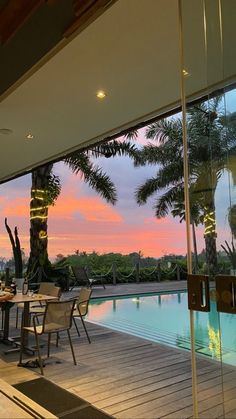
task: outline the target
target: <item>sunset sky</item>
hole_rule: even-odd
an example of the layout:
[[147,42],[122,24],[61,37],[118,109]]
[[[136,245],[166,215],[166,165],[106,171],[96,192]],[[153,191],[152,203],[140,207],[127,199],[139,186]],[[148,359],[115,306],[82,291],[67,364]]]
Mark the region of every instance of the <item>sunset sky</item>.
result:
[[[160,257],[168,253],[181,254],[186,254],[185,223],[180,224],[178,219],[174,219],[170,216],[160,220],[154,218],[153,199],[150,199],[146,205],[140,207],[135,203],[134,190],[149,177],[155,174],[155,167],[135,168],[129,158],[117,157],[108,159],[104,158],[97,159],[97,163],[109,174],[117,187],[118,201],[115,206],[108,204],[81,180],[79,176],[73,175],[63,163],[54,164],[54,172],[59,175],[62,181],[62,192],[54,207],[50,207],[48,220],[49,246],[49,257],[53,260],[57,254],[73,254],[76,250],[90,252],[94,250],[100,253],[117,252],[124,254],[141,251],[146,256]],[[29,208],[31,176],[27,175],[0,186],[0,256],[8,258],[12,256],[11,246],[4,225],[4,218],[8,217],[8,223],[13,230],[14,226],[18,227],[21,245],[28,257],[29,251]],[[219,244],[226,239],[224,230],[228,229],[226,200],[228,192],[226,187],[227,176],[225,175],[220,182],[217,189],[216,200],[219,220],[217,230]],[[199,252],[203,247],[203,228],[199,227],[197,232]],[[145,138],[141,130],[139,141],[143,143]]]

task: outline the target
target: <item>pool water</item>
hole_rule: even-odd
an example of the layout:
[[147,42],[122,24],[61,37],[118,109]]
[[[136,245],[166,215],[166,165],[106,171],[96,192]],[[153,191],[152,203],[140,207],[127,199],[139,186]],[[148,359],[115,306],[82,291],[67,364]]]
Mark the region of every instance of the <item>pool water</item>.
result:
[[[144,338],[152,341],[162,343],[174,347],[190,350],[190,337],[189,314],[187,306],[187,292],[176,292],[174,293],[168,293],[122,297],[117,297],[91,300],[88,314],[86,320],[96,324]],[[221,313],[216,312],[215,302],[211,302],[211,312],[207,313],[201,312],[194,312],[195,334],[196,352],[218,360],[222,357],[222,361],[236,366],[236,315]],[[219,330],[219,323],[221,332]]]

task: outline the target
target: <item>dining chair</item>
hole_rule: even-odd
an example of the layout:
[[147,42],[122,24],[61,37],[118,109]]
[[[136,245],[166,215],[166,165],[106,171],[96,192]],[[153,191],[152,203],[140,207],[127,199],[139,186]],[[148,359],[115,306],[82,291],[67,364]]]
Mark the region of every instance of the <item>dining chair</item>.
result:
[[[43,364],[40,349],[39,340],[39,336],[46,334],[48,335],[47,355],[48,359],[50,355],[50,349],[51,337],[52,333],[56,333],[57,336],[59,332],[66,331],[68,336],[69,341],[74,364],[75,365],[77,364],[70,334],[70,329],[72,325],[72,318],[75,305],[77,299],[69,299],[71,300],[57,301],[48,301],[46,304],[46,308],[44,313],[38,313],[33,316],[33,326],[27,327],[22,327],[21,334],[20,356],[19,361],[19,366],[23,365],[22,362],[23,354],[24,346],[23,348],[24,337],[24,333],[26,332],[34,334],[35,338],[36,345],[36,349],[38,353],[39,363],[41,374],[44,375],[43,368]],[[41,316],[42,323],[38,324]]]
[[[50,282],[41,282],[39,286],[39,288],[37,292],[38,294],[49,295],[55,297],[59,299],[61,295],[61,289],[60,287],[56,287],[54,283]],[[30,315],[34,313],[40,313],[44,312],[45,308],[46,307],[45,302],[37,302],[37,304],[33,302],[31,303],[30,304]],[[19,303],[18,305],[17,303],[16,316],[16,326],[14,327],[18,328],[19,310],[20,309],[24,310],[24,305],[23,303]]]
[[79,337],[81,335],[80,334],[76,321],[77,318],[80,318],[89,343],[91,343],[84,320],[82,319],[87,315],[88,311],[88,307],[92,291],[91,288],[82,288],[76,301],[76,306],[73,312],[73,321],[77,331]]

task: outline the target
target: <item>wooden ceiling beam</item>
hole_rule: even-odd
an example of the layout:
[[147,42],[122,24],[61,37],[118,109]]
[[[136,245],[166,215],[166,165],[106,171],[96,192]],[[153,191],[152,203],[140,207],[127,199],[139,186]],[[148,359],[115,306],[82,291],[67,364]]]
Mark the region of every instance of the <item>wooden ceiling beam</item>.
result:
[[0,36],[1,44],[4,44],[9,41],[24,24],[37,9],[46,1],[44,0],[10,0],[4,5],[0,11]]
[[74,0],[73,3],[74,11],[76,18],[69,27],[67,27],[64,33],[64,37],[69,37],[75,32],[77,34],[90,24],[99,16],[105,11],[105,9],[109,7],[114,4],[118,0]]

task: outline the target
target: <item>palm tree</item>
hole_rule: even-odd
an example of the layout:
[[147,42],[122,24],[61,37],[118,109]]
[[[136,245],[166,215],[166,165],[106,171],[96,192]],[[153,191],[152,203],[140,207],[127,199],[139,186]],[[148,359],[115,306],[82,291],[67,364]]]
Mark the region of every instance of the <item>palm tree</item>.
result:
[[[203,215],[200,207],[198,203],[196,202],[194,203],[190,202],[190,222],[192,230],[193,249],[194,263],[194,272],[197,272],[199,267],[198,258],[197,244],[196,235],[196,231],[195,227],[199,226],[198,225],[203,223]],[[186,220],[185,219],[185,215],[184,194],[184,189],[179,195],[173,205],[173,209],[171,211],[172,216],[175,217],[179,217],[180,219],[180,223],[181,223]]]
[[[188,109],[187,120],[189,175],[190,208],[193,222],[196,224],[200,222],[204,224],[204,233],[207,263],[210,272],[214,272],[217,265],[215,212],[215,191],[219,180],[225,169],[235,171],[235,165],[230,164],[231,158],[236,155],[236,143],[235,130],[229,128],[220,114],[221,96],[207,102],[203,102]],[[146,203],[148,198],[154,194],[156,195],[154,207],[157,218],[164,217],[181,202],[183,203],[184,189],[183,158],[183,149],[182,136],[183,132],[182,121],[179,116],[154,122],[146,129],[146,139],[157,140],[157,145],[149,144],[137,153],[135,165],[142,166],[147,164],[158,165],[158,169],[156,175],[148,180],[136,190],[136,198],[139,205]]]
[[[30,255],[27,270],[28,276],[32,277],[37,272],[47,271],[50,266],[48,255],[48,237],[47,233],[48,223],[48,210],[51,205],[54,205],[61,191],[61,185],[59,177],[53,173],[53,164],[49,163],[32,171],[32,179],[30,209]],[[111,157],[126,155],[134,157],[135,153],[135,146],[129,141],[112,140],[111,142],[100,144],[89,150],[83,151],[78,151],[71,154],[63,159],[64,163],[69,166],[73,173],[80,174],[83,179],[88,185],[94,189],[109,203],[115,204],[117,198],[115,186],[107,174],[104,173],[101,168],[95,165],[90,158],[95,158],[100,156]]]
[[228,220],[230,228],[232,235],[233,238],[236,239],[236,204],[235,204],[231,206],[228,211]]

